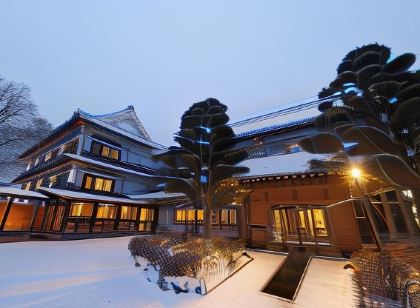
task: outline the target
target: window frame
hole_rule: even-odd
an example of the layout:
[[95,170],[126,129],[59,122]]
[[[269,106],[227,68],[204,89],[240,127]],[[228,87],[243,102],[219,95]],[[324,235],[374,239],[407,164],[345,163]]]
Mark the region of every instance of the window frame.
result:
[[[106,177],[102,177],[96,176],[92,174],[88,173],[84,173],[82,183],[82,189],[88,191],[107,192],[112,193],[114,192],[115,184],[115,179],[108,178]],[[103,181],[102,184],[102,188],[104,188],[106,181],[111,181],[111,186],[109,191],[107,190],[101,190],[95,189],[96,185],[96,181],[97,179],[101,179]],[[92,179],[91,182],[90,188],[86,188],[86,184],[88,176],[89,177]]]
[[[121,149],[118,148],[108,144],[101,143],[100,141],[96,140],[92,140],[90,147],[90,153],[99,157],[100,157],[115,161],[121,161]],[[94,145],[99,146],[99,153],[94,152],[93,149],[96,146]],[[117,152],[117,158],[113,158],[111,154],[113,153]],[[108,152],[108,155],[103,155],[104,151],[104,148],[106,148]]]

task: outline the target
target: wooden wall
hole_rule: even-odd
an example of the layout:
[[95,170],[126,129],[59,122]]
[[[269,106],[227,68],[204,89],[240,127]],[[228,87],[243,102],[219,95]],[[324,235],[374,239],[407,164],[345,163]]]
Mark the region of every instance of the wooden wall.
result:
[[[272,221],[272,207],[279,205],[310,205],[327,206],[350,198],[349,184],[347,179],[340,176],[332,175],[316,176],[312,177],[308,176],[304,178],[299,177],[279,180],[246,182],[244,185],[252,190],[249,197],[248,214],[248,238],[252,245],[261,246],[265,246],[270,236]],[[335,243],[341,252],[346,253],[350,250],[360,249],[360,243],[356,223],[351,205],[347,204],[329,208],[329,214],[332,225],[333,232],[329,231],[333,236]]]

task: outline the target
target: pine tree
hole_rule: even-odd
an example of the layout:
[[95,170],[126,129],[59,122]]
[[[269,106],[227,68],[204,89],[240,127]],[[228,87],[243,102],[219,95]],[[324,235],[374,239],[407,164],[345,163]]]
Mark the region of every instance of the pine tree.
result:
[[180,129],[174,139],[180,146],[171,147],[166,151],[155,156],[155,159],[166,163],[160,170],[160,174],[165,176],[165,191],[169,193],[174,192],[182,192],[188,197],[194,209],[204,209],[204,237],[211,238],[211,222],[212,212],[217,210],[224,205],[234,203],[240,192],[233,176],[249,172],[248,168],[236,165],[247,158],[247,152],[243,150],[232,151],[235,135],[231,127],[227,125],[229,118],[226,112],[228,108],[216,99],[209,98],[203,101],[194,104],[182,115]]

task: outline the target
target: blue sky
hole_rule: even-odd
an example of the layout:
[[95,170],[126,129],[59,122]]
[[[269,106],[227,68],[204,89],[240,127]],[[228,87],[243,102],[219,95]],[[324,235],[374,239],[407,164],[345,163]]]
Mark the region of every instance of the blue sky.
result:
[[228,106],[231,119],[315,95],[335,77],[335,68],[346,53],[355,47],[372,42],[387,44],[397,54],[408,51],[420,54],[420,17],[420,1],[335,1],[257,1],[41,1],[0,0],[0,74],[7,79],[25,82],[32,88],[32,94],[43,115],[56,126],[67,119],[79,107],[91,113],[107,113],[133,104],[139,117],[153,139],[164,144],[172,144],[172,134],[177,131],[182,113],[193,103],[208,97],[216,97]]

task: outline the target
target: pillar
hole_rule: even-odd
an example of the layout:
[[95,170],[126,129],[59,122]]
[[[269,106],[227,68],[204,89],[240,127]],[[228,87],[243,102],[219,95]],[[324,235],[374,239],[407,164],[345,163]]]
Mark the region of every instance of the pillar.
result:
[[404,218],[405,223],[407,227],[408,232],[410,236],[419,236],[420,234],[420,230],[414,218],[414,214],[411,209],[407,206],[405,201],[402,196],[403,195],[401,190],[397,188],[396,192],[400,208]]
[[398,232],[395,223],[392,213],[391,207],[389,203],[385,193],[381,193],[380,196],[384,211],[387,225],[389,232],[389,237],[390,239],[394,239],[398,237]]
[[7,220],[9,214],[12,206],[13,205],[14,197],[10,197],[7,203],[5,211],[2,219],[0,225],[0,231],[2,231],[3,230]]

